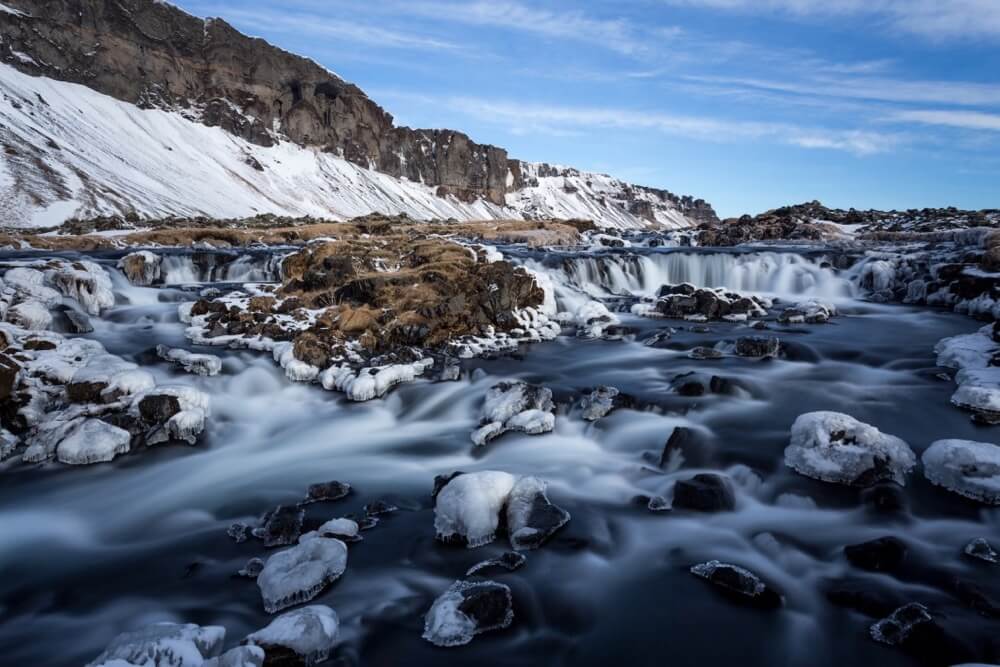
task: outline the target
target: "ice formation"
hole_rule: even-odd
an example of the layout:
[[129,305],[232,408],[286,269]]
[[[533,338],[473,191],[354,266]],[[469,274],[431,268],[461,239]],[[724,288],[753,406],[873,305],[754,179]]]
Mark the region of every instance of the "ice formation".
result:
[[880,620],[870,627],[870,635],[878,642],[890,645],[897,645],[903,642],[913,631],[918,625],[933,622],[933,618],[925,606],[918,603],[910,603],[895,610],[886,618]]
[[845,414],[821,411],[803,414],[797,418],[792,427],[790,444],[785,450],[785,464],[801,474],[828,482],[864,485],[881,480],[890,480],[905,486],[906,474],[915,466],[916,458],[909,446],[901,439],[884,433]]
[[129,452],[131,436],[129,432],[100,420],[91,418],[82,421],[60,441],[56,449],[56,456],[60,462],[73,465],[83,465],[110,461],[119,455]]
[[124,256],[117,264],[118,268],[122,270],[133,285],[140,286],[150,286],[160,281],[161,277],[161,271],[162,257],[149,251],[136,251]]
[[993,424],[1000,423],[1000,367],[994,366],[992,361],[1000,352],[1000,344],[992,338],[992,325],[986,325],[975,333],[942,339],[934,348],[938,356],[937,362],[939,366],[958,369],[955,379],[958,387],[951,400],[956,406],[974,412],[978,420]]
[[159,623],[136,630],[123,633],[117,636],[99,657],[87,667],[124,667],[128,666],[183,667],[203,667],[206,660],[219,653],[225,637],[225,629],[218,626],[200,626],[192,624]]
[[499,516],[516,481],[515,477],[505,472],[485,471],[460,475],[451,480],[437,495],[435,507],[435,529],[438,540],[450,540],[457,537],[464,538],[469,548],[479,547],[494,540],[499,521]]
[[482,416],[479,428],[472,432],[472,441],[478,446],[482,446],[491,440],[508,431],[520,431],[530,434],[539,434],[551,431],[554,426],[554,416],[551,390],[522,382],[502,382],[490,388],[486,395],[482,409]]
[[326,522],[319,527],[316,532],[323,537],[334,537],[343,540],[355,540],[359,539],[359,526],[357,522],[351,519],[343,518],[336,518]]
[[948,489],[955,493],[986,504],[1000,505],[1000,446],[988,443],[954,439],[935,441],[922,455],[925,476],[933,483]]
[[203,376],[215,376],[222,370],[222,362],[220,358],[213,355],[193,353],[179,348],[170,348],[164,345],[158,345],[156,349],[157,354],[160,358],[180,366],[187,372]]
[[584,397],[582,401],[582,416],[585,421],[595,421],[605,416],[617,407],[617,403],[621,402],[621,393],[617,388],[608,386],[600,386]]
[[727,593],[747,602],[763,608],[777,608],[783,603],[782,597],[761,580],[757,575],[740,566],[721,562],[717,560],[712,560],[707,562],[695,565],[690,568],[691,573],[712,583]]
[[538,547],[547,539],[569,521],[570,517],[569,513],[551,503],[546,494],[547,483],[537,477],[522,477],[514,485],[507,500],[506,520],[511,547],[516,550],[533,549]]
[[514,615],[510,589],[506,585],[490,581],[475,582],[457,581],[443,594],[435,600],[425,618],[423,638],[437,646],[452,647],[467,644],[478,634],[493,630],[506,628],[512,623]]
[[337,641],[339,632],[339,619],[332,608],[322,605],[311,605],[285,613],[277,617],[266,627],[247,636],[246,642],[251,645],[262,647],[266,653],[271,651],[272,647],[281,647],[291,650],[306,665],[312,665],[326,660]]
[[274,613],[288,607],[311,600],[343,574],[347,566],[347,547],[341,540],[321,537],[312,532],[301,537],[297,545],[273,554],[267,560],[257,580],[262,596],[265,610],[269,613]]

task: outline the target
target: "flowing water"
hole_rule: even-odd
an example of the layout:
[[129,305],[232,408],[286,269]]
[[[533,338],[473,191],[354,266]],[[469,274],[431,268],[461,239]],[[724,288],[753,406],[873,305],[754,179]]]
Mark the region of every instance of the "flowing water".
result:
[[[348,571],[316,601],[334,607],[345,625],[340,657],[366,665],[497,664],[776,665],[913,664],[906,655],[869,639],[871,619],[832,605],[823,594],[824,581],[850,575],[907,602],[917,600],[945,610],[961,628],[988,623],[927,583],[851,570],[842,546],[892,534],[907,540],[916,564],[996,590],[996,574],[958,557],[961,549],[973,537],[1000,538],[1000,512],[976,507],[932,486],[916,471],[905,488],[910,510],[896,519],[870,511],[857,490],[798,477],[781,463],[790,425],[801,412],[840,410],[907,440],[918,454],[937,438],[991,439],[948,403],[954,385],[938,378],[932,347],[939,338],[975,330],[977,323],[949,312],[861,302],[849,280],[819,257],[777,252],[721,253],[686,250],[665,253],[546,256],[522,251],[516,259],[552,277],[561,307],[592,297],[650,296],[665,282],[683,282],[793,297],[822,296],[837,299],[844,314],[827,325],[771,329],[790,346],[787,359],[693,361],[684,350],[749,333],[737,324],[711,324],[709,333],[677,332],[672,350],[647,347],[640,340],[674,322],[619,316],[638,331],[635,341],[584,340],[570,335],[521,349],[516,357],[465,361],[460,382],[405,384],[381,400],[357,404],[312,385],[290,383],[267,354],[222,349],[223,374],[206,378],[183,374],[149,354],[158,343],[188,348],[175,308],[196,294],[180,287],[130,287],[108,256],[100,258],[114,278],[118,304],[96,321],[93,336],[115,354],[146,363],[159,380],[195,385],[212,395],[211,423],[198,445],[160,447],[89,468],[3,464],[0,492],[0,663],[15,665],[80,665],[94,658],[118,632],[163,620],[224,625],[230,645],[269,622],[254,582],[232,576],[250,557],[264,555],[259,542],[234,543],[225,533],[232,521],[249,521],[278,504],[295,503],[309,484],[337,479],[351,483],[356,492],[343,501],[309,506],[309,525],[353,512],[379,498],[401,507],[351,547]],[[494,576],[514,590],[515,622],[509,630],[481,635],[465,648],[439,650],[420,638],[424,614],[432,601],[473,564],[504,552],[504,542],[471,551],[435,543],[430,489],[437,474],[491,469],[548,479],[549,497],[572,514],[570,523],[516,572]],[[554,433],[540,436],[507,435],[478,452],[469,440],[486,389],[510,377],[552,387],[559,406]],[[651,513],[631,501],[637,494],[668,495],[672,482],[702,469],[729,471],[737,483],[738,511],[718,514]],[[687,572],[691,564],[714,558],[750,567],[786,596],[785,607],[772,613],[736,605]],[[614,385],[654,408],[616,411],[593,425],[582,421],[573,399],[598,383]],[[655,466],[665,441],[678,424],[701,430],[707,443],[700,459],[668,474]],[[734,394],[684,398],[668,393],[672,377],[694,370],[731,378],[742,388]],[[172,263],[167,283],[260,278],[271,260],[245,261],[242,273],[210,276]]]

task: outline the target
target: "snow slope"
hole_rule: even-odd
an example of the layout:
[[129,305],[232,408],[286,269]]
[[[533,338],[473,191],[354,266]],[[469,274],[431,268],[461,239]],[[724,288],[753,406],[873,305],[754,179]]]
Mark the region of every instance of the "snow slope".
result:
[[[434,188],[362,168],[335,155],[285,141],[269,148],[253,145],[219,128],[210,128],[173,112],[140,109],[80,85],[23,74],[9,65],[0,66],[0,227],[27,228],[56,225],[72,217],[136,213],[144,217],[182,216],[243,217],[263,213],[342,219],[370,213],[407,214],[416,219],[507,219],[547,217],[587,218],[607,227],[633,228],[649,226],[650,222],[629,212],[619,201],[627,184],[605,176],[584,173],[573,179],[577,191],[570,193],[563,178],[538,178],[538,185],[509,194],[505,208],[482,200],[469,203],[436,196]],[[672,228],[692,224],[676,209],[658,208],[655,219]]]

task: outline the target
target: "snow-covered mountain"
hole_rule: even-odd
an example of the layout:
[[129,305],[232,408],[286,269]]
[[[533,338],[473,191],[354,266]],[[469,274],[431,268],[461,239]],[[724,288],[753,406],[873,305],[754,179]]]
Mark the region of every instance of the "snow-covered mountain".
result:
[[68,219],[105,215],[242,217],[263,213],[343,219],[374,212],[404,213],[418,219],[586,218],[606,227],[683,227],[716,218],[706,202],[588,172],[509,159],[504,149],[475,143],[459,131],[404,129],[357,88],[312,62],[241,34],[220,20],[202,20],[155,0],[123,0],[113,3],[73,0],[55,5],[38,0],[5,0],[0,6],[0,189],[0,227],[32,228],[57,225]]

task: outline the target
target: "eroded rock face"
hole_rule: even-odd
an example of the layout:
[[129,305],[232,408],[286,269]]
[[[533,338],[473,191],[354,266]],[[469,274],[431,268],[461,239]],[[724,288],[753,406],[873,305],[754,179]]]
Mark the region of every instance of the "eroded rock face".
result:
[[[25,15],[0,11],[1,60],[31,74],[83,84],[105,94],[147,108],[177,109],[208,126],[216,126],[258,145],[269,146],[279,140],[275,128],[296,143],[320,147],[367,168],[437,187],[440,193],[468,201],[480,197],[502,206],[507,187],[508,161],[506,150],[473,142],[467,135],[451,130],[416,130],[395,126],[392,117],[357,88],[311,60],[294,55],[240,33],[222,19],[198,19],[166,3],[153,0],[77,0],[55,3],[40,0],[13,0],[7,4]],[[28,54],[30,59],[15,58],[14,52]]]

